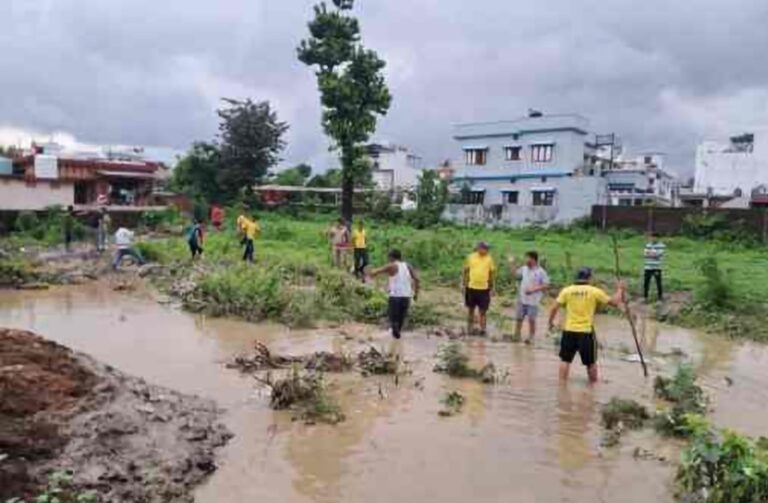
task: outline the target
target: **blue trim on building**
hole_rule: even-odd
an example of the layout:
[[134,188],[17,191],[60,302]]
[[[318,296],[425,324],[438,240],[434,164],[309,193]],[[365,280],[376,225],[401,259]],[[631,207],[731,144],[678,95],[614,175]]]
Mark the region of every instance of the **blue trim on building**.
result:
[[472,135],[454,135],[454,139],[459,140],[476,139],[494,137],[494,138],[501,137],[507,137],[516,135],[520,136],[528,134],[540,133],[573,132],[583,135],[588,135],[588,132],[582,129],[574,127],[564,127],[560,128],[534,129],[505,132],[503,133],[480,134]]
[[495,181],[517,179],[515,180],[528,179],[534,179],[544,177],[551,177],[555,178],[572,176],[574,174],[567,172],[538,172],[536,173],[526,173],[520,174],[477,176],[461,176],[453,178],[453,182],[462,181]]

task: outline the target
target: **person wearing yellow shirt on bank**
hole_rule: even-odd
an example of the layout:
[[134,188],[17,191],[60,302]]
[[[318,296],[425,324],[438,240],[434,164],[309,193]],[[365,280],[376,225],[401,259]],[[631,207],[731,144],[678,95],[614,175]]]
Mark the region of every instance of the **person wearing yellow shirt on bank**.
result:
[[624,298],[625,292],[625,287],[622,281],[617,282],[616,291],[612,298],[605,291],[592,285],[592,272],[590,268],[584,267],[578,271],[575,284],[563,288],[550,312],[549,319],[549,327],[551,332],[554,328],[554,321],[562,307],[566,311],[561,340],[559,377],[561,381],[567,381],[571,364],[577,352],[587,369],[588,379],[591,384],[596,383],[598,379],[597,356],[598,349],[594,326],[594,316],[599,307],[607,305],[618,307]]
[[255,216],[251,219],[244,217],[240,224],[244,235],[244,240],[245,248],[242,260],[253,264],[254,258],[254,241],[259,236],[261,229]]
[[354,265],[355,276],[365,282],[365,268],[368,264],[367,237],[367,233],[363,221],[359,219],[356,229],[353,230],[352,234],[352,238]]
[[480,331],[480,335],[486,335],[486,315],[489,308],[494,286],[496,270],[495,264],[489,253],[490,247],[487,242],[482,241],[477,244],[474,252],[467,257],[463,268],[462,285],[464,291],[465,303],[468,310],[467,327],[467,334],[473,334],[475,322],[475,314],[477,310]]

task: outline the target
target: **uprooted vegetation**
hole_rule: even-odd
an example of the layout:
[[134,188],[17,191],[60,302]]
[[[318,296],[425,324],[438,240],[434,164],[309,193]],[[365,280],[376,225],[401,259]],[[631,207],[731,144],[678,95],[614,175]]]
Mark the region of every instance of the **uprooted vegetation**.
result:
[[364,376],[373,375],[397,374],[400,369],[401,360],[396,353],[380,351],[372,346],[368,350],[360,352],[357,357],[357,362],[361,372]]
[[270,406],[275,410],[289,410],[295,413],[295,419],[299,419],[311,424],[318,422],[334,424],[344,421],[345,417],[340,407],[328,393],[327,386],[321,373],[309,372],[303,372],[294,367],[287,376],[274,380],[271,375],[260,381],[271,388],[271,395]]
[[441,398],[440,403],[442,404],[443,408],[438,411],[438,415],[442,417],[448,417],[453,416],[461,412],[466,400],[464,396],[459,391],[449,391]]
[[626,429],[633,430],[639,429],[643,427],[650,416],[646,407],[633,400],[613,397],[608,404],[604,405],[601,411],[601,416],[603,425],[606,431],[603,441],[603,446],[613,446],[618,444],[621,436]]
[[393,353],[379,350],[372,346],[368,349],[358,353],[356,357],[346,353],[335,353],[324,351],[317,351],[307,355],[294,356],[274,354],[262,343],[257,340],[254,344],[254,352],[236,355],[231,361],[227,363],[227,367],[237,369],[245,373],[249,373],[268,370],[286,369],[295,367],[310,371],[335,373],[351,371],[357,366],[364,376],[373,375],[398,374],[402,362],[399,357]]
[[437,357],[438,361],[434,368],[434,372],[443,373],[455,378],[470,378],[479,380],[484,383],[489,384],[500,382],[505,376],[499,374],[494,364],[490,362],[485,365],[479,370],[469,365],[469,357],[466,353],[462,344],[457,341],[453,341],[440,347]]
[[298,356],[274,355],[261,341],[255,341],[253,353],[236,355],[226,366],[230,368],[234,368],[246,373],[268,370],[284,369],[296,366],[309,370],[321,372],[343,372],[351,370],[355,364],[351,356],[345,354],[320,351],[307,355]]
[[687,437],[692,434],[691,416],[707,413],[708,400],[702,389],[696,382],[696,373],[690,365],[680,365],[672,379],[657,375],[654,385],[654,391],[657,397],[670,403],[669,407],[658,412],[654,420],[654,427],[660,433],[667,436]]

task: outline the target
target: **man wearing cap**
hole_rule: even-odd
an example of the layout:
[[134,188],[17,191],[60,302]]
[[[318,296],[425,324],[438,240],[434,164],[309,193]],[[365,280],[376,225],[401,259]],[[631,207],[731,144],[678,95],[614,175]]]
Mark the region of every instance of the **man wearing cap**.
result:
[[575,284],[565,287],[558,296],[555,304],[550,311],[549,322],[550,331],[554,328],[554,321],[561,308],[565,308],[566,313],[561,340],[560,356],[561,362],[559,373],[560,381],[567,381],[571,363],[578,351],[582,362],[586,366],[590,384],[598,381],[597,358],[597,341],[594,329],[594,316],[598,307],[606,305],[619,306],[625,294],[625,288],[622,282],[618,282],[614,296],[610,297],[606,292],[601,289],[591,285],[592,272],[590,268],[584,267],[578,271]]
[[475,312],[477,309],[481,335],[486,335],[486,314],[488,310],[494,286],[496,267],[494,262],[489,253],[490,246],[487,242],[482,241],[477,244],[474,252],[467,257],[463,270],[462,281],[465,297],[465,304],[468,310],[467,329],[468,335],[473,333],[475,318]]

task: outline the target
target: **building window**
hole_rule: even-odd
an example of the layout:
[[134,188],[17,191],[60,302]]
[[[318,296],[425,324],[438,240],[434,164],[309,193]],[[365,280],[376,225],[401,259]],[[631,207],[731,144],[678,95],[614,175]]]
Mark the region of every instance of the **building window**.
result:
[[519,193],[518,191],[508,191],[510,192],[506,192],[506,203],[509,205],[518,205]]
[[507,161],[517,161],[521,160],[522,147],[516,146],[513,146],[504,148],[505,152],[505,157]]
[[465,156],[467,165],[485,165],[487,162],[487,149],[481,148],[474,148],[470,149],[465,149]]
[[553,157],[554,144],[540,144],[531,146],[531,160],[534,162],[550,162]]
[[553,206],[555,194],[554,190],[541,190],[537,191],[533,191],[533,206]]
[[483,205],[484,199],[485,191],[470,190],[462,192],[462,204],[469,205]]

